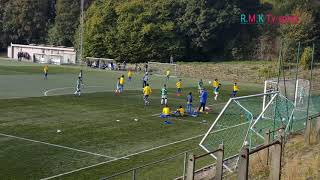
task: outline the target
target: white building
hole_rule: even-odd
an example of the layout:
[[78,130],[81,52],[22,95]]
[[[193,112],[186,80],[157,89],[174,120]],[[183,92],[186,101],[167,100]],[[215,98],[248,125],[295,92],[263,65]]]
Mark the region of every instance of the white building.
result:
[[28,45],[12,44],[11,42],[11,46],[8,47],[8,57],[13,59],[17,59],[21,61],[28,61],[37,63],[56,64],[58,65],[63,64],[75,64],[76,62],[76,52],[74,48],[72,47],[64,47],[60,46],[58,47],[42,45],[38,45],[32,44]]

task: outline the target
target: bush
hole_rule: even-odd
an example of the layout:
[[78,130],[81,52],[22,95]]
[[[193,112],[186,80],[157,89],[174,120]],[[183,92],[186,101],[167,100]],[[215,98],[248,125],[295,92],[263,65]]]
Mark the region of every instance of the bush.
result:
[[310,47],[306,47],[303,52],[302,56],[301,57],[300,65],[305,69],[309,69],[311,68],[312,52],[312,48]]

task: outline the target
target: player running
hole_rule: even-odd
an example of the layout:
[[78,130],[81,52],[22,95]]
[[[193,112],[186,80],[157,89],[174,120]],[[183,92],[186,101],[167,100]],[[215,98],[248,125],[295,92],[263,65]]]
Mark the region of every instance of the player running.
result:
[[80,80],[80,82],[83,86],[84,83],[83,82],[83,70],[80,70],[79,76],[78,76]]
[[213,92],[215,92],[215,90],[219,85],[220,84],[218,80],[219,79],[215,79],[212,84],[213,88]]
[[198,83],[198,89],[200,95],[201,93],[201,91],[203,87],[203,82],[201,78]]
[[219,95],[219,91],[221,87],[221,85],[219,82],[218,88],[217,86],[214,90],[214,93],[215,95],[214,99],[216,102]]
[[120,87],[119,91],[120,89],[120,93],[122,93],[124,89],[124,85],[125,81],[124,79],[124,75],[123,74],[120,78],[119,83]]
[[148,83],[147,83],[145,87],[143,88],[144,100],[145,106],[150,104],[149,99],[148,101],[150,94],[151,96],[152,91]]
[[166,106],[167,102],[168,90],[167,91],[166,84],[164,84],[163,88],[161,90],[161,105],[165,104]]
[[231,95],[232,98],[236,97],[237,94],[239,90],[239,88],[237,84],[238,83],[234,83],[233,87],[233,91]]
[[79,96],[81,96],[81,81],[79,76],[78,78],[76,88],[76,90],[74,94],[74,95]]
[[45,65],[43,69],[44,73],[44,79],[47,80],[48,74],[48,65]]
[[180,78],[179,81],[176,83],[177,93],[176,95],[179,96],[181,96],[182,90],[182,81]]
[[132,76],[133,74],[131,70],[132,69],[129,69],[128,74],[128,81],[131,81],[132,80]]

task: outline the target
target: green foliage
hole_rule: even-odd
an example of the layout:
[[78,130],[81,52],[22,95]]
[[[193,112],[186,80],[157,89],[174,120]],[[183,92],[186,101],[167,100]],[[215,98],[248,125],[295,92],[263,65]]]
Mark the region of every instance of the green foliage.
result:
[[57,0],[56,7],[56,13],[55,22],[48,32],[48,36],[47,41],[51,44],[56,45],[73,46],[75,32],[79,24],[80,5],[80,1],[61,0]]
[[302,56],[301,57],[300,65],[305,69],[309,69],[311,68],[312,54],[312,48],[310,47],[306,47],[303,52]]
[[315,31],[315,27],[314,18],[312,12],[302,8],[298,8],[292,11],[292,15],[298,16],[300,20],[300,23],[296,24],[285,24],[281,25],[279,30],[282,38],[285,44],[284,45],[285,47],[284,52],[284,56],[287,61],[291,61],[294,60],[296,54],[295,49],[297,49],[297,42],[301,42],[302,44],[307,43],[314,39],[315,35],[314,33]]
[[2,6],[0,16],[1,14],[1,25],[3,34],[1,40],[4,40],[4,45],[9,45],[7,44],[11,42],[16,43],[30,43],[43,42],[46,34],[47,28],[48,6],[48,1],[40,0],[35,0],[31,3],[30,1],[12,0],[8,1],[2,0],[0,2]]

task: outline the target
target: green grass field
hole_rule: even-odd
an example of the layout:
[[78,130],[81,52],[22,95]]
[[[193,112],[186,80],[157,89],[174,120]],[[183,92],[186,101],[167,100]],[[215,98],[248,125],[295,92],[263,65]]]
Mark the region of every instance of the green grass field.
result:
[[[202,114],[196,118],[191,117],[175,118],[169,119],[173,124],[167,125],[158,116],[162,109],[160,102],[160,88],[165,81],[163,77],[152,75],[150,82],[153,92],[150,106],[145,107],[143,102],[141,82],[142,74],[135,74],[132,82],[127,82],[125,86],[126,91],[118,97],[113,92],[116,82],[116,78],[126,72],[116,72],[88,69],[84,69],[84,94],[80,97],[74,97],[75,84],[79,71],[79,67],[69,66],[49,66],[49,75],[48,80],[43,80],[41,65],[13,62],[0,60],[0,139],[1,143],[0,156],[0,170],[2,179],[38,179],[57,176],[56,179],[97,179],[186,151],[196,148],[195,152],[202,153],[198,145],[202,137],[221,110],[228,99],[231,91],[231,82],[223,82],[220,101],[214,102],[210,87],[208,104],[213,110],[207,114]],[[182,175],[183,155],[175,159],[142,169],[137,172],[137,179],[172,179]],[[183,96],[179,97],[175,96],[174,85],[178,78],[173,78],[167,83],[169,88],[169,105],[173,111],[180,105],[185,105],[185,96],[189,91],[194,93],[194,105],[197,106],[199,99],[196,91],[197,79],[183,78]],[[239,95],[246,95],[261,92],[263,88],[259,85],[245,84],[239,84],[241,90]],[[129,179],[131,173],[118,177],[118,179]],[[63,132],[57,133],[58,129]]]

